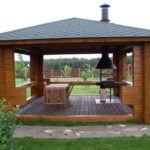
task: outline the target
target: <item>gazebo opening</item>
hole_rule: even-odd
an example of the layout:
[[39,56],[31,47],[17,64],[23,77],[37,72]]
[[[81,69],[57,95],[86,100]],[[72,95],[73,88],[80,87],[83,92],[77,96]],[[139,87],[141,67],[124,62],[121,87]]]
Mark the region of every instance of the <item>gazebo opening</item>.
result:
[[[69,85],[70,89],[68,97],[68,104],[62,103],[58,100],[63,99],[60,91],[56,89],[56,96],[52,91],[47,95],[51,100],[52,102],[45,100],[45,96],[43,97],[39,97],[35,100],[21,108],[20,115],[53,115],[57,116],[61,114],[65,116],[75,115],[73,116],[80,115],[80,116],[87,115],[122,115],[133,116],[133,111],[131,105],[126,105],[122,104],[121,98],[116,92],[116,87],[112,88],[111,97],[112,95],[111,101],[110,98],[109,88],[106,89],[107,98],[105,102],[100,101],[100,94],[101,88],[95,84],[100,81],[100,71],[96,69],[96,65],[101,57],[101,54],[95,54],[96,58],[87,58],[81,57],[85,55],[79,55],[81,58],[75,57],[70,58],[71,54],[67,59],[64,55],[59,56],[53,55],[48,59],[44,59],[49,57],[47,56],[43,56],[43,76],[44,81],[47,82],[47,85]],[[111,70],[107,69],[103,71],[103,77],[102,75],[103,80],[116,80],[117,76],[116,70]],[[114,59],[113,52],[108,55],[113,62]],[[99,101],[97,104],[97,99]],[[51,89],[55,89],[54,87]],[[84,74],[86,77],[85,79]],[[89,54],[86,55],[89,56]]]
[[[23,54],[19,53],[14,53],[14,60],[15,76],[15,87],[17,88],[22,87],[27,85],[31,82],[30,75],[30,55]],[[28,86],[26,88],[26,99],[29,100],[31,96],[31,88],[32,87]]]

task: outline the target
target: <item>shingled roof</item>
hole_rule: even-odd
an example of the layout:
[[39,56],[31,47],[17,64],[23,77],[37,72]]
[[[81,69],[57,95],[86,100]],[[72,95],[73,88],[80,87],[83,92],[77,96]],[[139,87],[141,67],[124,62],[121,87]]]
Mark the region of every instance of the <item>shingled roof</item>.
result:
[[3,33],[0,34],[0,41],[3,40],[26,40],[45,39],[55,39],[74,38],[106,38],[125,37],[150,37],[150,30],[131,27],[116,24],[107,22],[90,20],[77,18],[69,18],[71,19],[67,19],[39,25],[21,29]]

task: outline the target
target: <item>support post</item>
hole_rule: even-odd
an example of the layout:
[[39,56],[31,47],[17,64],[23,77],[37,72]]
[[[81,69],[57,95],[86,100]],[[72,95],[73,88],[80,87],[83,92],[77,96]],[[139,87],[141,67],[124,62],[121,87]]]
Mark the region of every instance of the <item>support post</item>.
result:
[[132,96],[136,97],[135,98],[134,107],[134,114],[135,118],[137,118],[139,120],[144,121],[144,85],[143,87],[144,83],[144,67],[143,69],[144,63],[144,56],[143,52],[144,54],[143,46],[141,45],[136,45],[134,46],[133,47],[133,76],[134,74],[133,79],[133,86],[135,90],[136,88],[136,94]]
[[31,55],[30,66],[30,75],[31,81],[36,81],[37,85],[36,87],[32,87],[31,90],[31,95],[42,96],[43,94],[44,85],[43,84],[43,55],[41,54],[42,55],[38,54],[40,55]]
[[144,119],[145,123],[150,123],[150,43],[146,43],[144,46],[144,97],[145,95],[143,102],[145,99],[144,110]]

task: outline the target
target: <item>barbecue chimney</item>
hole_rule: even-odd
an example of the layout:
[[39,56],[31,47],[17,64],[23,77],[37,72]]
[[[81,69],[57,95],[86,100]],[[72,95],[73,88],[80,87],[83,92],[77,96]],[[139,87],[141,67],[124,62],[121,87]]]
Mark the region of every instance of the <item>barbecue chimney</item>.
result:
[[116,66],[112,63],[111,59],[110,59],[108,54],[109,46],[105,46],[107,45],[103,46],[102,47],[102,57],[98,63],[96,67],[96,69],[116,69]]

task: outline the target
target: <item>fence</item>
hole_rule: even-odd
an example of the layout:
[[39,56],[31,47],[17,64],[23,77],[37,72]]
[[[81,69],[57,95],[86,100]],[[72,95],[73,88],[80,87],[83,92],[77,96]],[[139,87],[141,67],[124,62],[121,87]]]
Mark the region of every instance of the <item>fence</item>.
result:
[[[44,78],[48,78],[59,77],[65,77],[62,72],[61,70],[55,70],[51,69],[53,70],[44,71]],[[80,77],[81,69],[79,68],[77,69],[72,69],[70,77]]]

